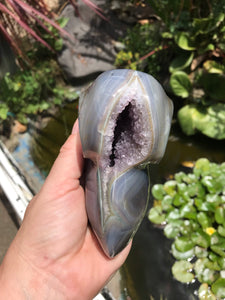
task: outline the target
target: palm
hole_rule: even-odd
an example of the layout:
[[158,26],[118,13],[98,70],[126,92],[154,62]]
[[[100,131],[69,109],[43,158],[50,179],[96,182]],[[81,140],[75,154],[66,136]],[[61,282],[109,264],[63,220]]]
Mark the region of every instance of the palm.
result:
[[[98,243],[87,225],[88,222],[85,207],[85,200],[83,188],[80,186],[78,178],[81,176],[82,169],[81,148],[80,143],[75,140],[78,138],[72,135],[62,149],[61,153],[53,167],[51,172],[39,194],[32,200],[26,213],[24,221],[16,238],[17,243],[20,244],[22,254],[30,264],[34,266],[44,274],[49,274],[60,283],[57,288],[61,290],[67,295],[69,299],[77,299],[76,296],[80,295],[78,299],[91,299],[96,293],[123,262],[129,250],[127,248],[124,255],[118,255],[115,259],[111,260],[106,257],[100,248]],[[76,150],[74,146],[75,141]]]

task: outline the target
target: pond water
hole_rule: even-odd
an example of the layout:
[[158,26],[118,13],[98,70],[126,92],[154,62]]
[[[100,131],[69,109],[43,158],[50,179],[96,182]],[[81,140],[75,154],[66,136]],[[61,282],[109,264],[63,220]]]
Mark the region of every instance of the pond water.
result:
[[[171,267],[174,261],[169,251],[171,242],[164,237],[162,230],[153,226],[145,217],[134,239],[132,249],[126,262],[121,271],[122,276],[121,289],[121,299],[144,300],[154,299],[157,300],[182,300],[197,299],[194,292],[198,286],[197,283],[186,285],[180,283],[173,279],[171,272]],[[175,123],[172,128],[165,155],[160,164],[151,166],[151,184],[159,183],[164,181],[176,172],[185,169],[184,162],[194,161],[201,157],[206,157],[211,161],[219,163],[225,161],[225,141],[217,141],[206,138],[202,136],[191,137],[187,137],[182,134],[178,126]],[[41,174],[46,176],[58,153],[59,149],[64,142],[71,131],[72,126],[77,116],[77,102],[73,102],[60,109],[56,115],[48,121],[42,130],[35,130],[31,128],[30,132],[29,151],[29,158],[38,168]],[[149,208],[152,203],[152,199],[150,199]]]

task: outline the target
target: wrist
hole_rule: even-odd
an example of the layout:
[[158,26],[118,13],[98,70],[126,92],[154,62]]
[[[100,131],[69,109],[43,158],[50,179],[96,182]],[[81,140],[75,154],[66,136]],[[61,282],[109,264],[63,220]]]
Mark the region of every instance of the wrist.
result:
[[65,299],[62,294],[58,289],[59,283],[57,287],[56,279],[48,275],[43,271],[38,269],[32,265],[18,253],[18,249],[14,249],[14,245],[11,245],[0,267],[0,300],[6,300],[4,299],[13,300],[24,300],[31,299],[29,300],[50,299]]

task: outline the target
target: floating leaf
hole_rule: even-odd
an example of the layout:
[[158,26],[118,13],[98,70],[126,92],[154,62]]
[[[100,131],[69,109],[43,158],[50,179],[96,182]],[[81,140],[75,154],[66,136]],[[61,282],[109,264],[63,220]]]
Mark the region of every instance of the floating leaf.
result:
[[196,246],[195,249],[195,256],[198,258],[204,258],[208,256],[208,252],[206,248],[201,248],[203,247]]
[[170,222],[172,220],[180,219],[181,215],[179,210],[175,208],[166,215],[166,221]]
[[174,244],[174,242],[171,247],[171,250],[174,257],[178,260],[183,260],[191,258],[194,256],[194,248],[191,249],[185,252],[181,252],[177,250]]
[[182,183],[183,179],[186,175],[184,172],[179,172],[174,175],[175,180],[179,183]]
[[193,232],[191,238],[193,242],[197,245],[201,247],[206,248],[210,245],[210,240],[209,236],[205,233],[202,231],[200,230],[196,232]]
[[225,237],[225,227],[220,225],[220,227],[219,225],[217,230],[219,235],[222,235],[220,236]]
[[220,206],[216,208],[215,213],[215,219],[218,224],[223,224],[223,223],[225,219],[225,212],[224,207]]
[[183,218],[193,219],[195,220],[197,218],[197,214],[196,209],[193,205],[193,203],[189,203],[181,207],[180,212],[180,213]]
[[194,171],[193,169],[194,175],[195,173],[198,177],[201,173],[201,175],[205,175],[209,174],[210,168],[210,163],[208,159],[204,158],[201,158],[197,160],[195,164]]
[[225,279],[223,278],[218,278],[215,283],[212,284],[212,290],[215,295],[220,299],[225,297]]
[[174,94],[183,98],[187,98],[188,97],[192,87],[191,82],[188,76],[185,72],[181,71],[177,71],[173,73],[170,78],[170,85]]
[[199,300],[216,300],[216,297],[212,292],[209,287],[207,283],[202,283],[200,287],[199,286],[198,294]]
[[151,207],[148,217],[150,221],[156,224],[160,224],[164,222],[165,222],[165,215],[162,210],[162,207],[161,206],[157,206],[152,208]]
[[189,283],[194,279],[194,275],[195,274],[191,273],[193,266],[190,262],[183,260],[175,262],[173,266],[172,267],[172,272],[174,277],[179,281],[185,283]]
[[174,221],[166,225],[164,229],[164,233],[167,238],[176,238],[174,237],[178,236],[179,232],[180,232],[180,228],[182,221],[178,220],[174,220]]
[[225,245],[223,244],[221,245],[213,245],[211,246],[211,250],[215,252],[217,254],[224,258],[225,258],[225,247],[224,247]]
[[187,236],[183,236],[176,238],[174,242],[174,244],[177,250],[181,252],[185,252],[190,250],[193,249],[194,245],[193,241]]
[[206,213],[204,212],[199,212],[197,215],[197,219],[200,224],[201,225],[203,229],[205,229],[211,225],[211,223]]
[[165,211],[169,211],[173,209],[172,202],[173,202],[173,198],[171,196],[167,195],[166,195],[161,202],[163,210]]
[[173,196],[177,193],[176,192],[177,182],[174,180],[170,180],[165,183],[163,189],[164,187],[164,190],[168,195]]
[[152,188],[152,194],[154,198],[158,200],[162,200],[162,199],[165,194],[165,190],[164,192],[163,185],[161,184],[155,184]]

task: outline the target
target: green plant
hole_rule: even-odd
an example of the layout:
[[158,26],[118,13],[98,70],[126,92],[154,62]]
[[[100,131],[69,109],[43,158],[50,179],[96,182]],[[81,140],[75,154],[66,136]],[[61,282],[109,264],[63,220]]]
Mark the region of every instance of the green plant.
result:
[[[125,49],[120,52],[117,57],[116,64],[142,70],[150,73],[161,81],[167,83],[165,87],[168,93],[179,102],[178,106],[191,105],[192,111],[189,110],[189,119],[183,120],[183,113],[178,113],[178,119],[182,129],[188,136],[198,131],[212,138],[219,139],[223,139],[225,131],[225,121],[221,123],[221,119],[218,114],[214,114],[213,119],[210,114],[210,107],[213,110],[222,110],[222,116],[225,112],[225,107],[220,104],[225,102],[225,70],[224,66],[225,60],[225,1],[200,0],[190,1],[167,0],[161,1],[153,0],[149,0],[148,3],[156,12],[158,19],[153,21],[149,20],[148,24],[142,25],[138,25],[132,30],[128,34],[124,41]],[[216,124],[220,124],[219,135],[217,130],[206,130],[201,126],[197,126],[192,131],[192,126],[196,119],[193,108],[204,111],[207,121]]]
[[169,180],[163,184],[157,184],[153,186],[152,193],[155,200],[152,208],[150,209],[148,217],[151,222],[162,225],[166,237],[173,240],[171,248],[171,252],[176,261],[172,267],[172,273],[177,280],[186,283],[190,283],[197,279],[201,284],[198,293],[200,299],[225,299],[225,196],[225,190],[224,186],[225,178],[225,163],[219,164],[213,163],[204,158],[196,161],[193,172],[186,174],[183,172],[176,173],[173,180]]
[[27,123],[27,116],[40,112],[47,109],[53,105],[60,105],[66,99],[75,98],[78,96],[66,86],[64,83],[59,81],[62,76],[59,68],[57,64],[54,60],[49,61],[44,61],[33,66],[32,70],[19,71],[14,75],[6,74],[0,83],[0,120],[6,119],[9,115],[13,115],[23,123]]
[[[0,30],[16,53],[22,60],[29,63],[26,53],[28,44],[31,48],[34,40],[41,44],[48,49],[53,52],[55,48],[52,47],[51,43],[45,39],[45,34],[50,34],[56,41],[58,37],[53,34],[56,32],[71,39],[74,39],[69,33],[61,28],[56,16],[46,4],[44,0],[3,0],[0,4]],[[100,8],[94,4],[91,0],[81,0],[103,18],[105,18]],[[75,10],[78,10],[77,4],[75,0],[68,0],[74,6]],[[49,30],[49,26],[55,29],[56,30]]]

